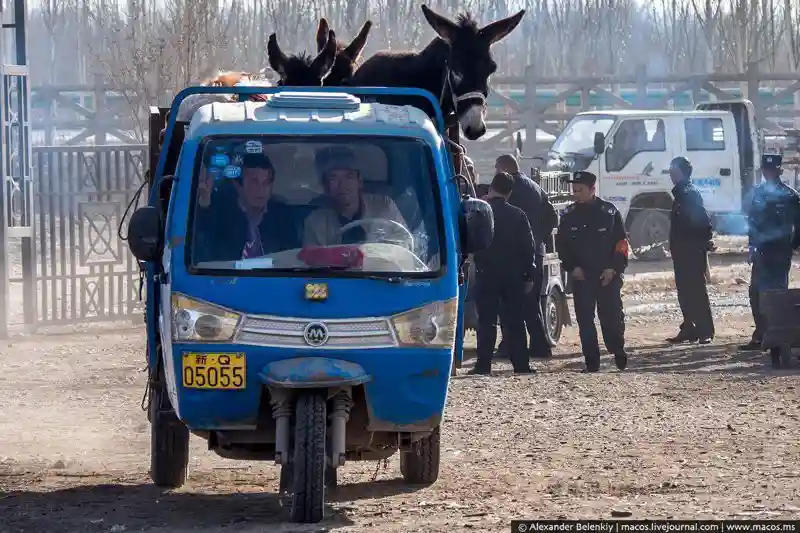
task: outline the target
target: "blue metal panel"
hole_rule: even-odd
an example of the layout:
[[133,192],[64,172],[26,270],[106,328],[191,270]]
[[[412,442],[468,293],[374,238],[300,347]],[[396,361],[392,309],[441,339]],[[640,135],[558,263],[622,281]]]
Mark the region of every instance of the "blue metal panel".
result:
[[326,357],[301,357],[272,362],[266,365],[259,375],[265,385],[286,388],[321,388],[341,386],[354,386],[368,382],[371,378],[359,364]]

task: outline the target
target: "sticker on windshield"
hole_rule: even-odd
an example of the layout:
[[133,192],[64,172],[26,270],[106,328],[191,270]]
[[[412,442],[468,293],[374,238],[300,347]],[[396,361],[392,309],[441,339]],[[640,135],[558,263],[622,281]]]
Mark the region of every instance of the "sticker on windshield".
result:
[[213,180],[218,180],[221,176],[223,171],[222,168],[216,167],[211,167],[207,169],[207,173],[209,177]]
[[216,167],[224,168],[230,164],[230,158],[225,154],[214,154],[211,158],[211,166]]
[[226,178],[233,179],[237,178],[241,176],[242,171],[241,167],[229,165],[224,169],[224,175]]
[[261,142],[254,140],[250,140],[245,143],[245,149],[246,153],[251,154],[259,154],[263,153],[263,146]]

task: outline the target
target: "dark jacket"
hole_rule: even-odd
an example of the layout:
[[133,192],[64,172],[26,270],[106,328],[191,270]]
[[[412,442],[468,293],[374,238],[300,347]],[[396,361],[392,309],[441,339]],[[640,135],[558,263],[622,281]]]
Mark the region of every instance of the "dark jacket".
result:
[[[195,231],[193,237],[195,241],[192,246],[194,262],[211,261],[232,261],[241,259],[246,245],[249,239],[249,224],[244,213],[236,202],[226,198],[224,204],[212,201],[211,207],[206,208],[196,207],[195,216]],[[259,226],[259,231],[264,255],[300,247],[299,233],[292,221],[290,209],[287,205],[275,200],[270,200],[265,214]]]
[[509,204],[502,198],[491,198],[487,201],[492,207],[494,219],[494,237],[489,248],[475,255],[475,264],[480,277],[489,276],[495,279],[513,282],[531,281],[533,277],[534,261],[534,242],[527,218],[522,210]]
[[552,233],[558,222],[558,216],[547,195],[539,185],[523,173],[513,173],[515,184],[509,199],[510,204],[519,208],[526,214],[535,240],[536,254],[541,256],[546,253],[545,245]]
[[800,197],[795,190],[781,181],[775,182],[763,182],[752,189],[745,201],[743,210],[748,220],[748,234],[749,246],[762,249],[772,246],[782,248],[788,247],[797,248],[800,244]]
[[710,216],[704,206],[702,197],[696,187],[687,179],[676,185],[672,191],[674,198],[670,218],[670,231],[669,235],[670,249],[674,246],[689,246],[707,249],[713,236]]
[[628,262],[628,243],[625,229],[621,214],[613,204],[600,198],[596,198],[592,202],[584,204],[572,203],[563,212],[556,237],[556,248],[563,267],[568,272],[580,267],[584,272],[596,275],[607,269],[612,269],[620,274],[624,272]]

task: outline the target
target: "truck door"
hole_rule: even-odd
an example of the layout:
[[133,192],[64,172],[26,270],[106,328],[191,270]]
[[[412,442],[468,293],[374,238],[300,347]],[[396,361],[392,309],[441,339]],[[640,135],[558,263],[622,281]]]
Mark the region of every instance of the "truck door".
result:
[[620,123],[618,128],[613,134],[601,165],[599,194],[616,205],[625,216],[634,196],[643,192],[668,191],[672,186],[666,171],[676,148],[672,142],[666,142],[670,138],[676,138],[668,130],[668,122],[661,118],[640,117],[642,118],[627,118]]
[[739,169],[739,176],[733,176],[739,179],[741,192],[739,196],[743,199],[757,182],[755,170],[761,159],[761,149],[758,132],[755,121],[754,105],[748,100],[738,100],[736,101],[708,102],[699,104],[695,107],[699,110],[719,110],[731,112],[734,119],[736,131],[736,148],[738,153]]
[[699,114],[682,118],[682,130],[685,155],[693,165],[692,181],[702,195],[706,209],[712,213],[738,212],[741,206],[740,184],[733,171],[737,170],[735,129],[731,118],[721,114],[709,116]]

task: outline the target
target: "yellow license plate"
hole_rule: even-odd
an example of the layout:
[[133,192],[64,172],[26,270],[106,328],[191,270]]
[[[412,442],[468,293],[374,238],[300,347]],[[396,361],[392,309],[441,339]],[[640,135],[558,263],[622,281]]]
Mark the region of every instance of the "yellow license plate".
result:
[[183,353],[182,378],[183,386],[187,388],[200,389],[215,389],[229,390],[244,389],[246,381],[246,366],[244,353]]

